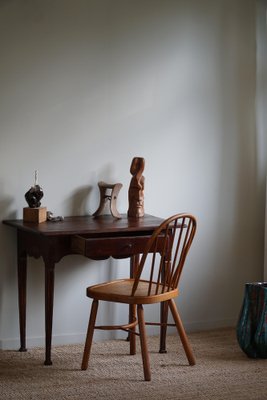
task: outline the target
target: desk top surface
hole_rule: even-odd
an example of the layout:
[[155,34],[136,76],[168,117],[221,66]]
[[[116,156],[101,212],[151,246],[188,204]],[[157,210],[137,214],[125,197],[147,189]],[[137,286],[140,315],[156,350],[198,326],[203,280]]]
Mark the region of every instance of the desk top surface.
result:
[[34,234],[47,236],[80,235],[97,236],[131,234],[142,234],[142,232],[151,232],[163,222],[162,218],[157,217],[146,214],[144,217],[138,218],[128,218],[126,214],[122,214],[122,219],[116,219],[109,215],[95,217],[89,216],[81,216],[65,217],[63,221],[54,222],[48,221],[41,223],[24,222],[23,220],[6,220],[2,221],[4,224],[25,232],[29,232]]

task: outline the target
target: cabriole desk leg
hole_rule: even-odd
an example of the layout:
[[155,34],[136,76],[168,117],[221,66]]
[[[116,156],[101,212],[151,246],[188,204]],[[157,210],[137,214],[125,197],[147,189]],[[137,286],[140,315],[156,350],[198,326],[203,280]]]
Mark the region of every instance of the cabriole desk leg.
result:
[[19,352],[23,352],[27,351],[26,346],[26,292],[27,270],[27,256],[26,252],[21,249],[20,239],[18,235],[18,248],[17,261],[18,283],[18,292],[19,314],[20,340],[20,347]]
[[44,365],[52,365],[51,354],[52,331],[53,313],[54,288],[54,270],[55,264],[51,262],[45,262],[45,323],[46,345],[46,355]]

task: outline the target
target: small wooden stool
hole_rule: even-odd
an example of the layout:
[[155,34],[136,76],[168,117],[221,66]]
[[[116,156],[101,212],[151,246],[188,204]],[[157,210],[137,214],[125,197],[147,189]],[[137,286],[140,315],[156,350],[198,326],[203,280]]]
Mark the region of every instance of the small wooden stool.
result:
[[106,205],[106,202],[109,201],[110,205],[109,204],[110,208],[111,215],[115,218],[121,218],[121,216],[117,210],[116,205],[116,201],[120,190],[123,185],[121,183],[111,184],[106,183],[102,181],[97,184],[99,185],[98,186],[100,191],[100,203],[98,208],[93,215],[93,216],[97,217],[97,216],[101,215]]

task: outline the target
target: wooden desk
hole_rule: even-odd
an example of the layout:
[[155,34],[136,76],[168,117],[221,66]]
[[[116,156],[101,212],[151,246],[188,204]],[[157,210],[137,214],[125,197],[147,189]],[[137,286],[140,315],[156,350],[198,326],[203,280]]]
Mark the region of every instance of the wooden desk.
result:
[[[138,260],[138,254],[142,253],[144,247],[153,230],[162,222],[162,218],[146,215],[141,218],[129,218],[124,214],[121,219],[115,219],[111,216],[102,216],[95,218],[90,216],[80,217],[66,217],[64,221],[56,222],[30,223],[19,220],[4,220],[3,223],[17,229],[17,259],[20,337],[20,351],[26,351],[26,293],[27,271],[27,256],[38,258],[43,257],[45,269],[45,336],[46,340],[45,357],[44,365],[52,365],[51,350],[54,292],[54,276],[55,266],[64,256],[72,254],[83,254],[91,259],[102,260],[110,257],[119,258],[131,257],[130,272],[132,277]],[[133,337],[131,344],[131,352],[135,352],[135,342]]]

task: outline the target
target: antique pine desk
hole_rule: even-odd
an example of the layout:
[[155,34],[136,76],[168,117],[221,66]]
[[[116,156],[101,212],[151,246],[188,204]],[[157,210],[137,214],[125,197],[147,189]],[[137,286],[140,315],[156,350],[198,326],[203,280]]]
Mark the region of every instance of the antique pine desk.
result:
[[[130,268],[130,276],[133,276],[138,260],[138,256],[143,250],[148,238],[156,227],[162,222],[162,218],[146,215],[141,218],[128,218],[124,213],[121,219],[115,219],[111,216],[101,216],[96,218],[89,216],[66,217],[63,221],[55,222],[47,221],[39,224],[26,222],[22,220],[4,220],[3,223],[17,229],[17,258],[18,280],[19,317],[20,335],[20,351],[26,351],[26,294],[27,272],[27,256],[38,258],[42,257],[44,262],[45,274],[45,365],[52,365],[51,353],[54,289],[54,282],[55,266],[64,256],[72,254],[82,254],[90,259],[101,260],[111,257],[118,258],[131,257]],[[131,354],[135,354],[135,344],[134,335],[130,335],[130,342]],[[161,337],[161,347],[160,351],[164,352],[165,339]],[[131,310],[130,314],[135,312]]]

